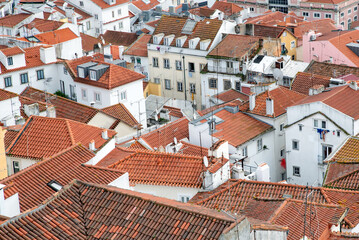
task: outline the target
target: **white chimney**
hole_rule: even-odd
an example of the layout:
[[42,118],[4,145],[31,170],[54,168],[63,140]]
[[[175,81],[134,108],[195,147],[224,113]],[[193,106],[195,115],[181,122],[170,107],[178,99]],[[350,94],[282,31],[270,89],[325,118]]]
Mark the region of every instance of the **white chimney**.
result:
[[96,150],[95,145],[95,140],[92,140],[89,144],[89,148],[91,151],[95,151]]
[[312,86],[309,90],[309,94],[310,96],[318,94],[323,92],[325,88],[324,85],[316,85]]
[[256,99],[255,100],[256,96],[255,93],[251,92],[249,96],[249,108],[251,112],[255,107],[255,103]]
[[226,141],[222,139],[213,144],[213,146],[209,148],[208,152],[208,156],[212,156],[216,158],[221,158],[222,156],[227,159],[229,158],[229,148],[228,141]]
[[47,117],[56,118],[56,110],[54,106],[48,106],[46,110],[46,115]]
[[38,103],[34,103],[32,104],[25,104],[24,107],[24,112],[29,118],[31,115],[35,115],[38,116],[39,114],[39,107]]
[[350,86],[353,90],[357,91],[358,89],[358,83],[354,81],[352,81],[350,82]]
[[259,165],[256,170],[257,181],[261,181],[268,182],[270,181],[270,175],[269,166],[265,163],[263,163]]
[[44,46],[40,48],[40,60],[45,64],[52,63],[57,61],[56,56],[55,47],[51,46]]
[[9,197],[5,199],[5,196],[4,191],[5,185],[1,184],[0,185],[0,215],[2,215],[10,218],[20,214],[19,196],[18,193],[16,193]]
[[102,132],[102,138],[106,140],[108,139],[108,133],[107,129],[104,129]]
[[266,101],[266,114],[269,115],[273,115],[274,113],[274,100],[270,99],[271,98],[267,98]]

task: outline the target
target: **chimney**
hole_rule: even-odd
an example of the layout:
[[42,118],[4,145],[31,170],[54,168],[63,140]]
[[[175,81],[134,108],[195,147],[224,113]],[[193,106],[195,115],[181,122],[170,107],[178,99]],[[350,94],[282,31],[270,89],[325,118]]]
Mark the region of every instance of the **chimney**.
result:
[[325,88],[324,85],[316,85],[312,86],[309,90],[309,94],[310,96],[318,94],[323,92]]
[[20,210],[19,197],[18,193],[16,193],[9,197],[5,199],[5,195],[4,191],[5,185],[1,184],[0,185],[0,215],[11,218],[19,214],[20,214]]
[[91,151],[95,151],[96,150],[95,145],[95,140],[92,140],[89,144],[89,148]]
[[274,113],[274,100],[273,100],[268,97],[267,99],[266,97],[266,114],[269,115],[273,115]]
[[229,158],[229,148],[228,141],[227,141],[223,139],[222,140],[218,140],[217,142],[213,144],[213,146],[209,148],[208,152],[208,156],[212,156],[216,158],[221,158],[222,156],[227,159]]
[[251,92],[249,96],[249,108],[251,112],[255,107],[255,103],[256,99],[254,98],[256,98],[255,93]]
[[52,46],[44,46],[40,48],[40,60],[45,64],[52,63],[57,61],[56,56],[55,48]]
[[24,112],[29,118],[31,115],[35,115],[38,116],[39,114],[39,107],[38,103],[34,103],[32,104],[25,104],[24,107]]
[[110,137],[108,137],[108,133],[107,129],[104,129],[102,132],[102,138],[106,140]]
[[46,110],[46,115],[47,117],[56,118],[56,110],[54,106],[48,106]]
[[353,90],[357,91],[358,89],[358,83],[354,81],[352,81],[350,82],[350,86]]
[[268,182],[270,181],[269,170],[269,166],[265,163],[263,163],[259,165],[256,170],[257,181],[261,181]]

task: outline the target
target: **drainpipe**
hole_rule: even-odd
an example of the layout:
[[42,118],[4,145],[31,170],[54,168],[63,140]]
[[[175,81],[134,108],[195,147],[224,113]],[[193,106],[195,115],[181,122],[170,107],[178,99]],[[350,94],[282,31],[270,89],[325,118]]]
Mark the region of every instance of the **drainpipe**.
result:
[[185,101],[187,101],[187,97],[186,86],[186,79],[185,64],[185,56],[182,56],[183,62],[183,70],[184,84],[184,91]]

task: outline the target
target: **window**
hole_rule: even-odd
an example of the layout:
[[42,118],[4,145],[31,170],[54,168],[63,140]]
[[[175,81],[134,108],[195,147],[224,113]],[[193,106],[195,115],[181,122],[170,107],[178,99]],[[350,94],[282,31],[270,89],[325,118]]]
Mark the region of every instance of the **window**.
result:
[[154,78],[154,83],[159,84],[160,84],[160,78]]
[[280,157],[284,157],[285,151],[285,149],[283,147],[280,151]]
[[176,39],[176,47],[181,47],[182,43],[181,45],[182,42],[181,39]]
[[325,130],[326,126],[326,121],[322,121],[321,125],[323,129],[324,128]]
[[157,57],[153,57],[153,67],[159,67],[158,60],[158,58]]
[[115,26],[114,24],[113,29],[116,30],[116,25]]
[[292,149],[295,150],[299,150],[299,141],[297,140],[292,140]]
[[327,18],[331,19],[332,18],[332,14],[327,14],[329,13],[325,14],[325,18]]
[[224,90],[227,90],[232,88],[231,81],[229,80],[223,80]]
[[115,12],[113,10],[112,12],[112,18],[116,17],[115,16]]
[[188,64],[188,68],[189,72],[195,72],[195,67],[194,63],[189,62]]
[[68,73],[67,69],[64,65],[63,70],[64,74],[67,75]]
[[354,12],[355,12],[359,9],[358,8],[356,5],[354,8]]
[[100,29],[98,28],[96,28],[96,32],[97,34],[100,33]]
[[119,22],[119,29],[122,29],[123,27],[123,22]]
[[169,69],[170,67],[170,60],[166,58],[162,59],[164,60],[164,68]]
[[358,20],[358,16],[354,16],[354,21],[357,21]]
[[299,131],[302,131],[303,127],[303,126],[304,125],[300,124],[297,126],[299,127]]
[[170,90],[171,90],[171,80],[167,79],[165,79],[165,89]]
[[241,91],[241,82],[240,81],[236,81],[235,84],[235,88],[237,91]]
[[130,60],[131,58],[131,63],[135,63],[135,57],[131,57]]
[[340,23],[343,27],[345,23],[343,22]]
[[176,70],[182,70],[182,62],[180,60],[176,60],[175,62],[176,66]]
[[314,18],[320,18],[321,14],[319,13],[314,13]]
[[281,123],[279,129],[280,127],[280,131],[283,131],[284,129],[284,123]]
[[341,133],[341,131],[339,130],[337,130],[337,137],[340,137]]
[[64,95],[65,93],[65,88],[64,81],[62,80],[60,80],[60,90]]
[[243,157],[247,157],[248,155],[248,150],[246,145],[243,149],[242,147],[242,155]]
[[342,17],[344,17],[344,13],[345,14],[343,11],[340,15]]
[[308,17],[309,15],[309,13],[308,12],[304,12],[301,14],[305,17]]
[[7,35],[11,36],[12,34],[12,33],[11,29],[6,29],[6,31]]
[[128,99],[127,98],[127,93],[128,92],[125,91],[121,92],[120,97],[121,101]]
[[137,64],[141,64],[141,58],[137,57],[136,60]]
[[118,15],[120,16],[122,14],[121,9],[118,9]]
[[188,202],[190,198],[187,196],[180,196],[180,201],[183,203],[187,203]]
[[37,75],[37,80],[41,80],[44,79],[44,70],[38,70],[36,71]]
[[228,61],[226,62],[227,68],[228,68],[232,69],[233,67],[233,62]]
[[101,102],[101,97],[100,93],[95,92],[94,95],[94,100],[97,102]]
[[81,7],[85,6],[84,5],[83,1],[81,1],[79,2]]
[[291,49],[295,48],[295,41],[291,41],[290,45]]
[[98,19],[98,14],[95,14],[94,16],[97,21]]
[[11,76],[7,77],[4,78],[5,88],[7,87],[11,87],[12,85],[12,80]]
[[82,99],[87,100],[87,90],[86,89],[82,89],[81,91],[82,95]]
[[351,9],[348,9],[348,14],[351,14]]
[[13,58],[12,57],[8,57],[7,60],[7,62],[9,66],[13,65]]
[[325,160],[332,152],[332,146],[328,145],[322,145],[322,160]]
[[348,29],[350,26],[350,24],[352,21],[349,17],[348,22]]
[[96,80],[97,79],[96,76],[96,71],[91,70],[89,71],[90,73],[90,80]]
[[190,83],[190,93],[191,93],[195,94],[196,92],[196,87],[195,83]]
[[20,74],[21,84],[25,84],[28,83],[28,73],[22,73],[24,74]]
[[20,171],[20,165],[19,161],[13,161],[13,172],[14,174]]
[[315,128],[318,128],[318,120],[316,119],[315,118],[313,124]]
[[254,12],[254,8],[252,6],[250,9],[250,12]]
[[183,83],[181,82],[177,82],[177,91],[179,92],[183,92]]
[[205,68],[206,64],[200,64],[200,71],[201,71]]
[[91,27],[90,22],[91,21],[87,21],[86,24],[87,31],[88,29],[89,31]]
[[300,167],[294,166],[293,167],[293,175],[296,176],[300,176]]
[[69,85],[70,89],[70,97],[72,100],[76,100],[76,98],[75,85]]
[[213,78],[212,78],[210,79],[209,80],[209,88],[216,89],[217,87],[217,79]]
[[262,150],[263,148],[263,144],[262,139],[263,138],[257,140],[257,148],[258,152]]
[[290,84],[290,79],[286,78],[283,79],[283,84],[284,86],[288,86],[289,88]]

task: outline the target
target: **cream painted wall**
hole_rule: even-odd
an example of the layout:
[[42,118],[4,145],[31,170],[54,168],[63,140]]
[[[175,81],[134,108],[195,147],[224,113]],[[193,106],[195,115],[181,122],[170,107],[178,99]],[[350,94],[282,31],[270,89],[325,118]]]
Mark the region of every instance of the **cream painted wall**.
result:
[[93,126],[109,129],[116,120],[116,119],[110,116],[100,112],[99,112],[86,124]]

